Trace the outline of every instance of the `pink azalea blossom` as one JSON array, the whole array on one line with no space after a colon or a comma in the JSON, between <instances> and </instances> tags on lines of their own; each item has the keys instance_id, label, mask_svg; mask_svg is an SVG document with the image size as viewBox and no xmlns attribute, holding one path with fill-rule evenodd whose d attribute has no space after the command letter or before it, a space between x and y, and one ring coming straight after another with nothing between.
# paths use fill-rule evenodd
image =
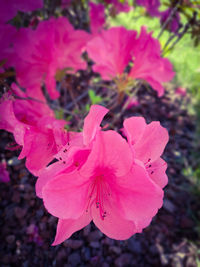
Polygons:
<instances>
[{"instance_id":1,"label":"pink azalea blossom","mask_svg":"<svg viewBox=\"0 0 200 267\"><path fill-rule=\"evenodd\" d=\"M81 54L88 38L89 34L81 30L75 30L65 17L59 17L58 19L54 18L48 19L50 20L40 22L38 26L35 30L27 28L20 29L13 49L16 55L13 64L16 69L17 80L21 86L33 91L39 91L44 82L51 98L54 99L59 97L59 93L56 89L56 83L55 76L58 71L65 69L73 73L79 69L82 69L86 68L86 64L81 57Z\"/></svg>"},{"instance_id":2,"label":"pink azalea blossom","mask_svg":"<svg viewBox=\"0 0 200 267\"><path fill-rule=\"evenodd\" d=\"M166 26L167 29L172 32L176 33L179 28L180 24L180 16L178 12L176 12L172 17L171 19ZM172 13L172 9L170 8L160 13L160 23L163 25L171 14Z\"/></svg>"},{"instance_id":3,"label":"pink azalea blossom","mask_svg":"<svg viewBox=\"0 0 200 267\"><path fill-rule=\"evenodd\" d=\"M163 82L166 82L172 79L174 75L171 64L168 59L161 57L161 50L159 41L152 37L151 33L147 34L145 27L142 27L140 35L136 39L137 31L126 30L124 27L114 27L106 31L102 31L100 36L98 36L89 41L86 48L90 58L95 62L93 70L100 73L103 79L108 80L122 76L125 69L131 60L133 61L133 66L129 74L129 78L146 80L152 87L152 88L158 92L158 96L162 96L164 92Z\"/></svg>"},{"instance_id":4,"label":"pink azalea blossom","mask_svg":"<svg viewBox=\"0 0 200 267\"><path fill-rule=\"evenodd\" d=\"M6 183L10 181L9 173L8 172L6 168L7 166L5 161L2 161L0 164L0 182Z\"/></svg>"},{"instance_id":5,"label":"pink azalea blossom","mask_svg":"<svg viewBox=\"0 0 200 267\"><path fill-rule=\"evenodd\" d=\"M105 23L105 16L104 5L102 4L96 4L92 2L90 2L89 5L90 10L89 14L90 20L90 28L93 35L96 34L98 34L102 29L102 28Z\"/></svg>"},{"instance_id":6,"label":"pink azalea blossom","mask_svg":"<svg viewBox=\"0 0 200 267\"><path fill-rule=\"evenodd\" d=\"M148 13L152 16L159 16L160 14L159 8L160 6L160 1L158 0L136 0L136 3L141 6L145 7Z\"/></svg>"},{"instance_id":7,"label":"pink azalea blossom","mask_svg":"<svg viewBox=\"0 0 200 267\"><path fill-rule=\"evenodd\" d=\"M136 39L137 32L135 31L127 30L123 27L113 27L108 30L100 32L102 34L98 36L89 41L86 47L87 53L88 51L89 56L95 63L93 67L93 70L100 73L103 79L110 80L118 75L121 75L124 71L125 67L126 67L133 56L133 45Z\"/></svg>"},{"instance_id":8,"label":"pink azalea blossom","mask_svg":"<svg viewBox=\"0 0 200 267\"><path fill-rule=\"evenodd\" d=\"M135 79L141 79L146 81L150 84L153 89L157 91L159 97L164 94L164 88L162 84L164 82L168 82L174 77L174 73L172 69L172 65L169 60L160 56L161 54L160 44L159 41L151 36L151 32L149 35L146 31L145 27L142 27L140 35L135 44L134 51L134 65L130 71L129 76Z\"/></svg>"},{"instance_id":9,"label":"pink azalea blossom","mask_svg":"<svg viewBox=\"0 0 200 267\"><path fill-rule=\"evenodd\" d=\"M3 23L8 21L14 17L16 16L18 11L26 12L33 11L37 9L39 9L43 7L43 1L41 0L33 0L35 1L29 0L1 0L0 5L0 23Z\"/></svg>"},{"instance_id":10,"label":"pink azalea blossom","mask_svg":"<svg viewBox=\"0 0 200 267\"><path fill-rule=\"evenodd\" d=\"M159 122L152 122L147 125L143 117L132 117L125 120L124 123L124 132L127 137L130 146L132 150L135 157L143 163L151 179L162 188L167 184L168 180L167 176L165 172L167 168L166 162L161 158L160 158L169 139L167 130L161 126Z\"/></svg>"},{"instance_id":11,"label":"pink azalea blossom","mask_svg":"<svg viewBox=\"0 0 200 267\"><path fill-rule=\"evenodd\" d=\"M175 91L176 94L181 96L184 97L187 95L187 91L186 88L180 87L178 87Z\"/></svg>"},{"instance_id":12,"label":"pink azalea blossom","mask_svg":"<svg viewBox=\"0 0 200 267\"><path fill-rule=\"evenodd\" d=\"M17 143L23 147L18 159L26 157L26 167L35 175L53 159L54 154L57 154L61 147L67 143L68 139L67 134L64 130L65 121L55 119L53 111L48 106L45 102L40 102L36 100L23 100L27 99L28 95L20 90L14 83L12 88L18 98L16 100L14 97L5 95L1 100L0 107L0 128L12 132Z\"/></svg>"},{"instance_id":13,"label":"pink azalea blossom","mask_svg":"<svg viewBox=\"0 0 200 267\"><path fill-rule=\"evenodd\" d=\"M136 158L131 147L123 137L114 131L102 131L100 124L103 117L109 110L97 105L93 105L88 115L85 120L83 131L78 138L78 144L69 144L69 151L63 151L63 156L61 160L44 169L37 181L36 188L37 195L43 198L44 204L48 211L53 215L59 218L56 236L53 245L57 245L88 224L93 220L97 227L105 234L111 238L122 240L126 239L136 233L141 232L144 227L148 226L154 216L162 205L163 191L154 181L150 176L147 167L142 161L152 153L152 160L157 159L160 155L161 149L153 146L150 149L144 138L138 139L138 153ZM151 137L157 138L157 132L153 131ZM134 136L139 137L139 132L135 131ZM145 154L139 158L141 150ZM162 138L162 129L160 143L164 142ZM136 122L135 127L137 131L137 123Z\"/></svg>"}]
</instances>

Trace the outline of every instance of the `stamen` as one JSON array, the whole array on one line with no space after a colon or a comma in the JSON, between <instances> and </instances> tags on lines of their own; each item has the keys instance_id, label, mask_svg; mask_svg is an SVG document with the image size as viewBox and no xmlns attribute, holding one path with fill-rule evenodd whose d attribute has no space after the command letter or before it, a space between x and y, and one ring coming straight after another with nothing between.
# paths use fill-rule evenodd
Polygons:
<instances>
[{"instance_id":1,"label":"stamen","mask_svg":"<svg viewBox=\"0 0 200 267\"><path fill-rule=\"evenodd\" d=\"M103 220L107 215L107 213L104 208L104 199L106 195L110 196L110 194L108 191L107 185L103 179L103 175L98 175L100 176L95 177L92 183L91 187L91 191L89 195L89 198L88 203L86 208L86 212L88 212L90 206L94 205L92 204L94 203L99 211L100 218ZM91 202L92 196L94 196L92 203ZM106 194L104 193L107 192Z\"/></svg>"}]
</instances>

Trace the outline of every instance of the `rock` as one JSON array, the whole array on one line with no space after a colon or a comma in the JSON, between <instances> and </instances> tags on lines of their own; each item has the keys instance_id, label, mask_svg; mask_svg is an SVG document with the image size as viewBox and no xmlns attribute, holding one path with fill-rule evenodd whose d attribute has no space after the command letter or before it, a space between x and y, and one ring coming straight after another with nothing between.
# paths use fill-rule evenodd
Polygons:
<instances>
[{"instance_id":1,"label":"rock","mask_svg":"<svg viewBox=\"0 0 200 267\"><path fill-rule=\"evenodd\" d=\"M114 240L107 237L105 237L102 241L101 243L106 245L110 246L114 245Z\"/></svg>"},{"instance_id":2,"label":"rock","mask_svg":"<svg viewBox=\"0 0 200 267\"><path fill-rule=\"evenodd\" d=\"M90 248L86 247L83 247L81 251L83 259L86 261L89 261L91 258L91 253Z\"/></svg>"},{"instance_id":3,"label":"rock","mask_svg":"<svg viewBox=\"0 0 200 267\"><path fill-rule=\"evenodd\" d=\"M184 216L181 217L180 223L180 227L183 228L190 228L194 227L194 222L189 218L184 215Z\"/></svg>"},{"instance_id":4,"label":"rock","mask_svg":"<svg viewBox=\"0 0 200 267\"><path fill-rule=\"evenodd\" d=\"M175 205L168 199L164 199L163 208L169 212L172 213L174 213L176 209Z\"/></svg>"},{"instance_id":5,"label":"rock","mask_svg":"<svg viewBox=\"0 0 200 267\"><path fill-rule=\"evenodd\" d=\"M9 244L11 244L15 242L15 236L13 235L8 235L6 238L6 242Z\"/></svg>"},{"instance_id":6,"label":"rock","mask_svg":"<svg viewBox=\"0 0 200 267\"><path fill-rule=\"evenodd\" d=\"M70 239L68 240L63 244L67 247L69 247L73 249L77 249L83 246L83 241L81 240L74 240Z\"/></svg>"},{"instance_id":7,"label":"rock","mask_svg":"<svg viewBox=\"0 0 200 267\"><path fill-rule=\"evenodd\" d=\"M117 246L110 246L109 249L110 252L118 255L121 254L121 248Z\"/></svg>"},{"instance_id":8,"label":"rock","mask_svg":"<svg viewBox=\"0 0 200 267\"><path fill-rule=\"evenodd\" d=\"M175 220L174 216L173 216L169 214L163 214L158 217L165 223L165 224L169 226L173 226L174 224L174 218Z\"/></svg>"},{"instance_id":9,"label":"rock","mask_svg":"<svg viewBox=\"0 0 200 267\"><path fill-rule=\"evenodd\" d=\"M74 252L70 255L69 255L68 259L68 263L71 264L69 265L73 267L78 266L79 263L80 265L81 261L80 254L78 252Z\"/></svg>"},{"instance_id":10,"label":"rock","mask_svg":"<svg viewBox=\"0 0 200 267\"><path fill-rule=\"evenodd\" d=\"M90 247L95 248L99 248L100 247L100 243L97 241L92 241L91 243L90 241L90 245L89 243Z\"/></svg>"},{"instance_id":11,"label":"rock","mask_svg":"<svg viewBox=\"0 0 200 267\"><path fill-rule=\"evenodd\" d=\"M115 266L118 267L123 267L127 265L131 264L132 260L133 260L133 256L129 253L125 253L123 254L115 260Z\"/></svg>"},{"instance_id":12,"label":"rock","mask_svg":"<svg viewBox=\"0 0 200 267\"><path fill-rule=\"evenodd\" d=\"M130 238L128 240L128 249L132 252L137 253L141 253L142 250L141 243L138 239L137 241L134 237Z\"/></svg>"},{"instance_id":13,"label":"rock","mask_svg":"<svg viewBox=\"0 0 200 267\"><path fill-rule=\"evenodd\" d=\"M19 219L23 218L26 214L27 210L26 208L16 207L15 206L14 213L15 211L15 216Z\"/></svg>"},{"instance_id":14,"label":"rock","mask_svg":"<svg viewBox=\"0 0 200 267\"><path fill-rule=\"evenodd\" d=\"M66 249L62 248L60 248L57 254L56 258L57 262L60 262L64 260L65 258L67 261L67 256Z\"/></svg>"},{"instance_id":15,"label":"rock","mask_svg":"<svg viewBox=\"0 0 200 267\"><path fill-rule=\"evenodd\" d=\"M93 231L88 234L88 238L87 238L89 242L96 241L97 241L104 235L98 230L94 230L96 231Z\"/></svg>"},{"instance_id":16,"label":"rock","mask_svg":"<svg viewBox=\"0 0 200 267\"><path fill-rule=\"evenodd\" d=\"M89 224L85 227L84 227L83 231L83 235L86 236L88 236L90 232L91 228L91 224Z\"/></svg>"}]
</instances>

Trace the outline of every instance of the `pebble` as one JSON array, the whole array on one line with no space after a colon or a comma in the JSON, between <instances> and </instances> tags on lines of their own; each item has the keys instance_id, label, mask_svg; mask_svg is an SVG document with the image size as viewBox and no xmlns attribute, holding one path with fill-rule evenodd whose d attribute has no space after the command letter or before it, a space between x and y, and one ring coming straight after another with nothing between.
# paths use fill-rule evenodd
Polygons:
<instances>
[{"instance_id":1,"label":"pebble","mask_svg":"<svg viewBox=\"0 0 200 267\"><path fill-rule=\"evenodd\" d=\"M78 249L83 246L83 241L81 240L74 240L71 239L67 240L64 244L64 246L69 247L73 249Z\"/></svg>"},{"instance_id":2,"label":"pebble","mask_svg":"<svg viewBox=\"0 0 200 267\"><path fill-rule=\"evenodd\" d=\"M69 262L70 266L74 267L81 263L81 261L80 254L77 252L73 252L70 256L69 254L68 260L68 264Z\"/></svg>"},{"instance_id":3,"label":"pebble","mask_svg":"<svg viewBox=\"0 0 200 267\"><path fill-rule=\"evenodd\" d=\"M190 228L194 227L194 223L193 220L192 220L189 218L185 216L183 216L180 221L180 224L181 228Z\"/></svg>"},{"instance_id":4,"label":"pebble","mask_svg":"<svg viewBox=\"0 0 200 267\"><path fill-rule=\"evenodd\" d=\"M133 236L132 238L128 239L128 248L131 252L136 253L141 253L142 251L141 243L138 239L137 241Z\"/></svg>"},{"instance_id":5,"label":"pebble","mask_svg":"<svg viewBox=\"0 0 200 267\"><path fill-rule=\"evenodd\" d=\"M117 246L110 246L109 248L109 252L113 253L118 255L121 254L121 248Z\"/></svg>"},{"instance_id":6,"label":"pebble","mask_svg":"<svg viewBox=\"0 0 200 267\"><path fill-rule=\"evenodd\" d=\"M93 231L89 233L87 238L89 242L96 241L97 241L104 235L98 230L94 230L96 231Z\"/></svg>"},{"instance_id":7,"label":"pebble","mask_svg":"<svg viewBox=\"0 0 200 267\"><path fill-rule=\"evenodd\" d=\"M15 240L15 236L13 235L9 235L6 237L6 241L8 244L12 244Z\"/></svg>"},{"instance_id":8,"label":"pebble","mask_svg":"<svg viewBox=\"0 0 200 267\"><path fill-rule=\"evenodd\" d=\"M26 208L16 207L14 209L15 216L19 219L23 218L26 214L27 213L27 209Z\"/></svg>"},{"instance_id":9,"label":"pebble","mask_svg":"<svg viewBox=\"0 0 200 267\"><path fill-rule=\"evenodd\" d=\"M90 245L89 243L90 247L95 248L99 248L100 247L100 243L96 241L92 241L91 243L90 241Z\"/></svg>"},{"instance_id":10,"label":"pebble","mask_svg":"<svg viewBox=\"0 0 200 267\"><path fill-rule=\"evenodd\" d=\"M123 267L127 265L131 264L132 260L133 260L133 256L129 253L125 253L123 254L115 260L115 265L118 267Z\"/></svg>"},{"instance_id":11,"label":"pebble","mask_svg":"<svg viewBox=\"0 0 200 267\"><path fill-rule=\"evenodd\" d=\"M163 208L169 212L172 213L174 213L176 209L175 205L172 203L173 202L168 199L164 199Z\"/></svg>"}]
</instances>

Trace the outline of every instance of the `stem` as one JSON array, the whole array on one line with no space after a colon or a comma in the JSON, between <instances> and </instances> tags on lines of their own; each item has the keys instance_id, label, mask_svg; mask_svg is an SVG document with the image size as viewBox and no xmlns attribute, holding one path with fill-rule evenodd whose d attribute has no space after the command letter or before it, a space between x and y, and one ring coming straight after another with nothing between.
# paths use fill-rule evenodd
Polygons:
<instances>
[{"instance_id":1,"label":"stem","mask_svg":"<svg viewBox=\"0 0 200 267\"><path fill-rule=\"evenodd\" d=\"M182 1L183 0L179 0L173 9L172 9L170 14L167 19L164 23L161 29L161 31L158 36L157 39L159 39L162 35L165 29L168 25L169 23L172 19L178 9L179 5Z\"/></svg>"}]
</instances>

